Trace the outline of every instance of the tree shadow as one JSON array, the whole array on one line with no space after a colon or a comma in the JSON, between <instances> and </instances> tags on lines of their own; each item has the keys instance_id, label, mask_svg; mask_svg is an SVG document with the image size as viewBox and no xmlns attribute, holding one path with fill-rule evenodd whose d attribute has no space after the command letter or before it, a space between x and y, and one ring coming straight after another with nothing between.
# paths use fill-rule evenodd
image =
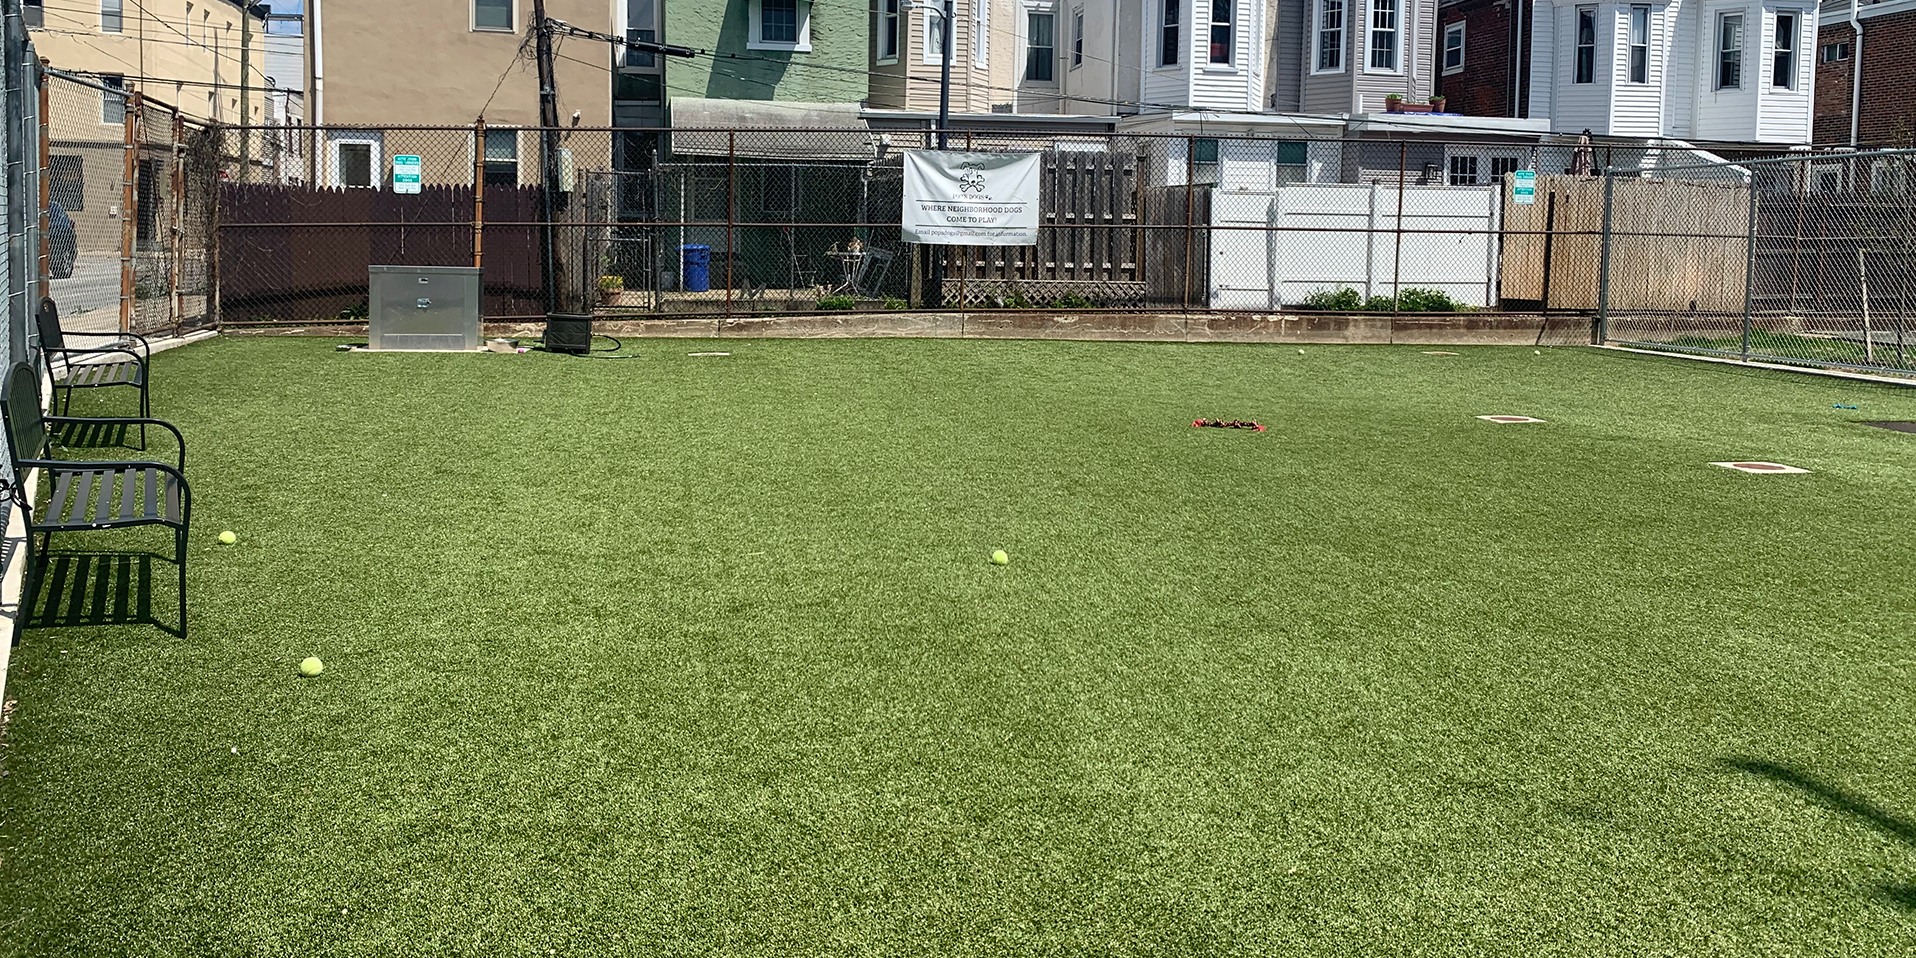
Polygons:
<instances>
[{"instance_id":1,"label":"tree shadow","mask_svg":"<svg viewBox=\"0 0 1916 958\"><path fill-rule=\"evenodd\" d=\"M32 604L20 618L23 628L129 625L152 626L178 638L184 635L176 619L161 620L155 613L154 592L154 566L159 557L143 552L54 551L34 556L40 567ZM168 581L173 577L169 568Z\"/></svg>"},{"instance_id":2,"label":"tree shadow","mask_svg":"<svg viewBox=\"0 0 1916 958\"><path fill-rule=\"evenodd\" d=\"M1776 763L1744 757L1735 757L1722 760L1729 768L1766 778L1794 789L1827 807L1859 821L1916 850L1916 821L1899 815L1874 803L1866 798L1819 779L1798 769ZM1890 902L1910 911L1916 911L1916 884L1879 885L1878 894Z\"/></svg>"}]
</instances>

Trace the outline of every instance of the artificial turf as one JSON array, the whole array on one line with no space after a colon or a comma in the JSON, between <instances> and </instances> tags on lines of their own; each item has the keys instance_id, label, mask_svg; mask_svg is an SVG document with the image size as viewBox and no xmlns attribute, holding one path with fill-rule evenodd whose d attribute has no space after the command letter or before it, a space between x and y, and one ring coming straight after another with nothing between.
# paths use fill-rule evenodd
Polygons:
<instances>
[{"instance_id":1,"label":"artificial turf","mask_svg":"<svg viewBox=\"0 0 1916 958\"><path fill-rule=\"evenodd\" d=\"M156 357L154 409L188 431L195 502L189 637L141 624L29 629L15 654L0 781L0 955L799 955L1908 954L1916 941L1916 580L1910 572L1916 438L1855 422L1916 418L1916 391L1587 350L1305 347L977 341L641 341L641 359L334 353L330 341L223 339ZM1750 476L1706 464L1752 457L1807 467L1811 475ZM1190 428L1197 417L1258 418L1269 432ZM70 547L125 550L139 536L97 534ZM158 618L170 617L170 569L153 573ZM1547 425L1491 425L1484 413L1538 415ZM328 663L318 679L296 673L308 654Z\"/></svg>"}]
</instances>

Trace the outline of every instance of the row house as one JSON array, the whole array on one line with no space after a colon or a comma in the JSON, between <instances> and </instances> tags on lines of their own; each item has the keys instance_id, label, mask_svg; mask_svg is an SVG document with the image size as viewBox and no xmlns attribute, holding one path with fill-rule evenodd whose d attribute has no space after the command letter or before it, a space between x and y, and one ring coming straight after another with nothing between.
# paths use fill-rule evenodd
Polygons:
<instances>
[{"instance_id":1,"label":"row house","mask_svg":"<svg viewBox=\"0 0 1916 958\"><path fill-rule=\"evenodd\" d=\"M1805 143L1811 140L1818 10L1809 0L1668 0L1646 3L1557 0L1461 0L1443 5L1441 16L1439 90L1456 94L1456 107L1493 115L1547 118L1558 132L1588 131L1597 135L1706 141Z\"/></svg>"},{"instance_id":2,"label":"row house","mask_svg":"<svg viewBox=\"0 0 1916 958\"><path fill-rule=\"evenodd\" d=\"M1819 144L1916 146L1916 0L1830 0L1822 6L1816 53L1814 135Z\"/></svg>"}]
</instances>

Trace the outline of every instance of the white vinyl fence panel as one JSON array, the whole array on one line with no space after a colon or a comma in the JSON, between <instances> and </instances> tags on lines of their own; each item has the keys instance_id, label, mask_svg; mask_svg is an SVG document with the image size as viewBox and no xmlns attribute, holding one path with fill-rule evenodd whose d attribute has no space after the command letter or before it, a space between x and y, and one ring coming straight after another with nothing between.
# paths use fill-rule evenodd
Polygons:
<instances>
[{"instance_id":1,"label":"white vinyl fence panel","mask_svg":"<svg viewBox=\"0 0 1916 958\"><path fill-rule=\"evenodd\" d=\"M1294 185L1271 191L1220 191L1212 197L1211 307L1262 310L1297 304L1314 293L1349 286L1365 296L1391 295L1395 288L1423 287L1441 290L1462 304L1481 307L1495 304L1500 198L1498 187L1404 187L1351 184ZM1414 232L1397 233L1401 200L1403 229Z\"/></svg>"}]
</instances>

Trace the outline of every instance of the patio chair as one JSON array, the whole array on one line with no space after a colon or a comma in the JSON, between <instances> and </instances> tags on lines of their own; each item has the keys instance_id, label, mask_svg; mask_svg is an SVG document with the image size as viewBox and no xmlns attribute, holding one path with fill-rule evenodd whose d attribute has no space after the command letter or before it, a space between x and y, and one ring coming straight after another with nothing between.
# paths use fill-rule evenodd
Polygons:
<instances>
[{"instance_id":1,"label":"patio chair","mask_svg":"<svg viewBox=\"0 0 1916 958\"><path fill-rule=\"evenodd\" d=\"M895 254L891 251L868 247L860 263L853 285L857 295L867 298L878 298L883 295L885 278Z\"/></svg>"},{"instance_id":2,"label":"patio chair","mask_svg":"<svg viewBox=\"0 0 1916 958\"><path fill-rule=\"evenodd\" d=\"M64 330L61 326L56 305L51 298L42 298L37 316L41 352L54 385L56 402L52 411L63 416L71 411L72 391L78 389L125 386L137 389L140 397L139 417L150 416L148 361L151 349L145 338L133 333L92 333ZM109 346L86 348L67 346L67 336L122 337ZM142 425L140 449L145 449L145 431ZM63 391L65 396L64 404L57 402ZM137 342L139 352L132 349Z\"/></svg>"},{"instance_id":3,"label":"patio chair","mask_svg":"<svg viewBox=\"0 0 1916 958\"><path fill-rule=\"evenodd\" d=\"M40 553L50 550L52 532L94 530L156 524L173 529L180 590L180 635L186 632L186 559L191 497L184 471L186 444L179 429L161 420L140 417L118 418L79 418L43 415L39 373L28 363L15 363L6 375L0 411L8 441L11 470L8 476L15 502L22 508L26 527L26 581L22 591L22 620L32 611L37 585L34 541L36 534L46 537ZM99 428L113 425L157 426L172 432L178 441L177 465L146 461L60 460L51 458L52 426ZM46 506L36 509L25 479L32 469L40 470L41 484L48 490Z\"/></svg>"}]
</instances>

